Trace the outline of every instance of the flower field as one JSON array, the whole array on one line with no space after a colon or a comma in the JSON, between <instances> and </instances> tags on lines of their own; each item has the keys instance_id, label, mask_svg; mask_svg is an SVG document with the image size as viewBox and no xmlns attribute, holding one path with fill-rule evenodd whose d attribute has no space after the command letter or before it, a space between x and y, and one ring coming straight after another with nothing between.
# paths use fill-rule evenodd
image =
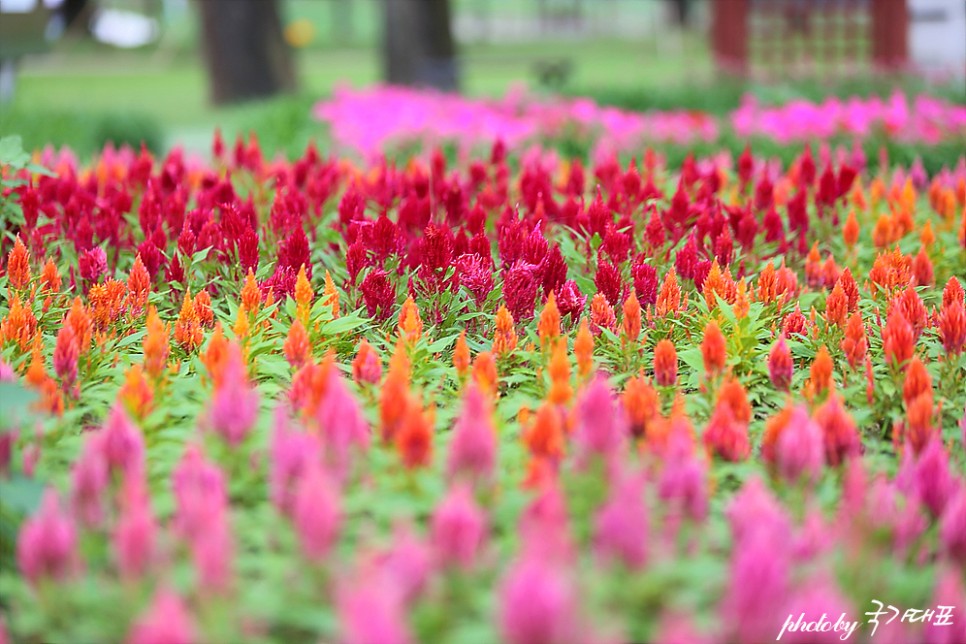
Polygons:
<instances>
[{"instance_id":1,"label":"flower field","mask_svg":"<svg viewBox=\"0 0 966 644\"><path fill-rule=\"evenodd\" d=\"M264 159L255 138L229 145L216 137L210 162L112 149L86 164L64 152L31 158L3 141L0 342L0 642L206 642L605 642L841 641L842 633L787 628L799 616L859 621L852 641L966 642L966 161L929 177L921 167L866 171L853 157L804 145L790 167L753 154L690 157L675 167L646 147L621 162L606 148L583 160L529 145L548 130L527 130L486 145L486 126L466 135L473 148L447 157L433 140L394 162L375 155L392 136L360 120L342 130L342 145L364 155L329 156L312 147L294 161ZM920 139L962 132L962 115L947 111L942 131L923 104L894 118ZM807 135L782 127L785 116L748 104L733 119L796 142ZM875 600L900 608L904 618L869 623ZM692 116L655 126L697 137ZM356 95L342 114L368 115ZM452 119L493 124L492 112ZM873 121L891 123L887 103ZM318 110L339 119L335 102Z\"/></svg>"}]
</instances>

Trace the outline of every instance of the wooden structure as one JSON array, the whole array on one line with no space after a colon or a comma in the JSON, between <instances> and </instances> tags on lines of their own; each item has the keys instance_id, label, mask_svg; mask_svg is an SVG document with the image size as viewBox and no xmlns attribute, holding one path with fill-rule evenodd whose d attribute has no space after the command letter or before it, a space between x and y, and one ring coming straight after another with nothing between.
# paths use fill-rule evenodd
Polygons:
<instances>
[{"instance_id":1,"label":"wooden structure","mask_svg":"<svg viewBox=\"0 0 966 644\"><path fill-rule=\"evenodd\" d=\"M798 76L839 77L861 72L878 71L893 72L905 69L908 59L908 15L907 0L711 0L711 41L716 63L723 72L744 77L764 78Z\"/></svg>"}]
</instances>

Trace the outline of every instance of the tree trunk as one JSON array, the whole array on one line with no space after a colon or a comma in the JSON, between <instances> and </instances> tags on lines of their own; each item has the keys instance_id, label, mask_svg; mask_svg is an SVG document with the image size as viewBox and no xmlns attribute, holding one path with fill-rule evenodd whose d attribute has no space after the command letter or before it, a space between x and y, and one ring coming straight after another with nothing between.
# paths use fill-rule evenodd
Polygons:
<instances>
[{"instance_id":1,"label":"tree trunk","mask_svg":"<svg viewBox=\"0 0 966 644\"><path fill-rule=\"evenodd\" d=\"M296 90L296 80L292 53L283 36L278 0L199 0L202 24L202 46L209 77L211 99L217 105L271 96Z\"/></svg>"},{"instance_id":2,"label":"tree trunk","mask_svg":"<svg viewBox=\"0 0 966 644\"><path fill-rule=\"evenodd\" d=\"M456 60L455 44L451 30L451 14L448 0L384 0L384 78L392 84L435 88L446 91L457 91L459 87L459 72Z\"/></svg>"}]
</instances>

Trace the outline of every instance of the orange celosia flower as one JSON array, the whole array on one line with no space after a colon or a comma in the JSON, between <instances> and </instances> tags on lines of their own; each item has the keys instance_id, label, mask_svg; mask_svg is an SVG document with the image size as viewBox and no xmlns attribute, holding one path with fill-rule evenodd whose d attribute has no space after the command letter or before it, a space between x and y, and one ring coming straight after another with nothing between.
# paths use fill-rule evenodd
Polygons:
<instances>
[{"instance_id":1,"label":"orange celosia flower","mask_svg":"<svg viewBox=\"0 0 966 644\"><path fill-rule=\"evenodd\" d=\"M391 363L387 375L380 390L380 433L384 444L393 441L406 414L409 400L408 374Z\"/></svg>"},{"instance_id":2,"label":"orange celosia flower","mask_svg":"<svg viewBox=\"0 0 966 644\"><path fill-rule=\"evenodd\" d=\"M223 333L221 323L217 323L209 340L206 348L200 357L202 363L206 367L209 377L216 388L220 387L224 368L229 356L229 342Z\"/></svg>"},{"instance_id":3,"label":"orange celosia flower","mask_svg":"<svg viewBox=\"0 0 966 644\"><path fill-rule=\"evenodd\" d=\"M703 287L703 294L709 311L714 309L718 305L717 296L729 303L734 303L737 295L736 286L734 282L729 269L722 272L716 258L712 263L707 277L704 282Z\"/></svg>"},{"instance_id":4,"label":"orange celosia flower","mask_svg":"<svg viewBox=\"0 0 966 644\"><path fill-rule=\"evenodd\" d=\"M822 263L821 254L818 248L818 243L816 240L813 244L806 258L805 265L805 270L806 280L809 285L814 286L818 285L824 282L822 267Z\"/></svg>"},{"instance_id":5,"label":"orange celosia flower","mask_svg":"<svg viewBox=\"0 0 966 644\"><path fill-rule=\"evenodd\" d=\"M865 359L868 346L861 313L856 310L851 316L848 321L844 337L840 345L850 366L854 369L858 367Z\"/></svg>"},{"instance_id":6,"label":"orange celosia flower","mask_svg":"<svg viewBox=\"0 0 966 644\"><path fill-rule=\"evenodd\" d=\"M700 346L706 374L707 376L711 377L719 373L724 369L727 357L726 350L726 340L717 323L713 319L705 326L702 342Z\"/></svg>"},{"instance_id":7,"label":"orange celosia flower","mask_svg":"<svg viewBox=\"0 0 966 644\"><path fill-rule=\"evenodd\" d=\"M893 251L878 254L869 273L869 278L872 283L886 291L890 291L896 288L908 285L912 279L912 274L911 270L912 264L911 258L905 256L897 246Z\"/></svg>"},{"instance_id":8,"label":"orange celosia flower","mask_svg":"<svg viewBox=\"0 0 966 644\"><path fill-rule=\"evenodd\" d=\"M150 291L150 275L142 260L139 252L135 259L129 275L127 284L128 296L128 306L135 318L143 312L147 302Z\"/></svg>"},{"instance_id":9,"label":"orange celosia flower","mask_svg":"<svg viewBox=\"0 0 966 644\"><path fill-rule=\"evenodd\" d=\"M631 289L631 293L625 301L623 305L622 328L624 339L627 343L636 343L640 335L642 322L641 319L641 308L639 302L633 289Z\"/></svg>"},{"instance_id":10,"label":"orange celosia flower","mask_svg":"<svg viewBox=\"0 0 966 644\"><path fill-rule=\"evenodd\" d=\"M49 308L53 301L50 295L60 292L62 284L61 276L56 265L52 259L48 258L43 268L40 276L41 284L41 292L49 295L45 299L43 306L43 311L46 312Z\"/></svg>"},{"instance_id":11,"label":"orange celosia flower","mask_svg":"<svg viewBox=\"0 0 966 644\"><path fill-rule=\"evenodd\" d=\"M195 297L193 302L195 311L200 325L204 328L212 328L214 325L214 315L210 296L206 289L202 289Z\"/></svg>"},{"instance_id":12,"label":"orange celosia flower","mask_svg":"<svg viewBox=\"0 0 966 644\"><path fill-rule=\"evenodd\" d=\"M100 331L104 331L123 314L126 301L126 287L121 281L110 279L103 283L92 285L88 294L92 318L95 328Z\"/></svg>"},{"instance_id":13,"label":"orange celosia flower","mask_svg":"<svg viewBox=\"0 0 966 644\"><path fill-rule=\"evenodd\" d=\"M398 326L400 336L410 343L414 343L421 337L423 325L418 308L411 295L409 296L401 307L399 315Z\"/></svg>"},{"instance_id":14,"label":"orange celosia flower","mask_svg":"<svg viewBox=\"0 0 966 644\"><path fill-rule=\"evenodd\" d=\"M296 281L294 293L296 304L296 315L303 325L303 327L309 323L309 315L314 293L306 274L306 268L303 263L300 267Z\"/></svg>"},{"instance_id":15,"label":"orange celosia flower","mask_svg":"<svg viewBox=\"0 0 966 644\"><path fill-rule=\"evenodd\" d=\"M152 387L145 377L141 364L135 364L128 368L125 374L125 380L118 394L118 398L123 404L128 412L136 418L143 419L150 411L154 396Z\"/></svg>"},{"instance_id":16,"label":"orange celosia flower","mask_svg":"<svg viewBox=\"0 0 966 644\"><path fill-rule=\"evenodd\" d=\"M473 378L481 390L492 396L497 394L498 376L497 367L495 359L491 352L480 352L474 361L472 366Z\"/></svg>"},{"instance_id":17,"label":"orange celosia flower","mask_svg":"<svg viewBox=\"0 0 966 644\"><path fill-rule=\"evenodd\" d=\"M853 249L858 240L860 229L854 209L850 209L842 231L844 242L849 249Z\"/></svg>"},{"instance_id":18,"label":"orange celosia flower","mask_svg":"<svg viewBox=\"0 0 966 644\"><path fill-rule=\"evenodd\" d=\"M737 319L741 319L747 316L750 306L748 295L748 288L746 278L742 278L738 283L733 307L733 311Z\"/></svg>"},{"instance_id":19,"label":"orange celosia flower","mask_svg":"<svg viewBox=\"0 0 966 644\"><path fill-rule=\"evenodd\" d=\"M741 423L746 424L750 423L752 412L744 386L736 379L731 378L722 384L717 393L717 399L719 403L728 405L735 420Z\"/></svg>"},{"instance_id":20,"label":"orange celosia flower","mask_svg":"<svg viewBox=\"0 0 966 644\"><path fill-rule=\"evenodd\" d=\"M308 334L302 321L298 316L292 323L283 346L283 352L287 360L291 366L297 369L302 367L305 363L311 361L311 348Z\"/></svg>"},{"instance_id":21,"label":"orange celosia flower","mask_svg":"<svg viewBox=\"0 0 966 644\"><path fill-rule=\"evenodd\" d=\"M255 279L254 273L250 267L246 280L241 292L241 309L245 311L249 314L257 314L262 301L262 294Z\"/></svg>"},{"instance_id":22,"label":"orange celosia flower","mask_svg":"<svg viewBox=\"0 0 966 644\"><path fill-rule=\"evenodd\" d=\"M25 306L19 296L15 294L12 298L9 311L6 317L0 324L0 336L4 342L16 341L21 351L25 351L31 344L37 332L38 324L37 320L29 306ZM90 336L88 332L88 341Z\"/></svg>"},{"instance_id":23,"label":"orange celosia flower","mask_svg":"<svg viewBox=\"0 0 966 644\"><path fill-rule=\"evenodd\" d=\"M232 327L232 330L235 336L244 343L249 334L251 326L249 321L249 317L244 307L240 307L238 311L235 323Z\"/></svg>"},{"instance_id":24,"label":"orange celosia flower","mask_svg":"<svg viewBox=\"0 0 966 644\"><path fill-rule=\"evenodd\" d=\"M79 297L74 297L71 308L66 315L64 323L72 326L76 337L81 354L84 354L90 347L92 336L92 320L90 315Z\"/></svg>"},{"instance_id":25,"label":"orange celosia flower","mask_svg":"<svg viewBox=\"0 0 966 644\"><path fill-rule=\"evenodd\" d=\"M656 312L659 317L663 317L668 315L677 313L680 307L681 301L681 291L678 283L675 269L672 267L665 276L657 296L656 305Z\"/></svg>"},{"instance_id":26,"label":"orange celosia flower","mask_svg":"<svg viewBox=\"0 0 966 644\"><path fill-rule=\"evenodd\" d=\"M813 393L818 394L826 392L830 389L833 383L833 361L825 345L823 345L818 351L810 367L810 383Z\"/></svg>"},{"instance_id":27,"label":"orange celosia flower","mask_svg":"<svg viewBox=\"0 0 966 644\"><path fill-rule=\"evenodd\" d=\"M935 409L933 403L933 397L931 391L921 395L906 404L906 421L900 430L900 434L897 438L900 444L908 442L916 454L921 452L937 432L937 428L934 421L935 417Z\"/></svg>"},{"instance_id":28,"label":"orange celosia flower","mask_svg":"<svg viewBox=\"0 0 966 644\"><path fill-rule=\"evenodd\" d=\"M505 306L501 305L496 316L493 345L492 349L495 354L499 356L505 355L511 352L516 348L518 340L513 319L511 314Z\"/></svg>"},{"instance_id":29,"label":"orange celosia flower","mask_svg":"<svg viewBox=\"0 0 966 644\"><path fill-rule=\"evenodd\" d=\"M331 308L333 318L339 317L340 313L339 295L329 272L330 271L326 271L325 275L323 297L323 302Z\"/></svg>"},{"instance_id":30,"label":"orange celosia flower","mask_svg":"<svg viewBox=\"0 0 966 644\"><path fill-rule=\"evenodd\" d=\"M840 282L836 283L826 300L826 321L829 325L842 326L845 322L848 315L848 299Z\"/></svg>"},{"instance_id":31,"label":"orange celosia flower","mask_svg":"<svg viewBox=\"0 0 966 644\"><path fill-rule=\"evenodd\" d=\"M194 302L189 290L185 296L179 316L174 328L174 336L177 343L187 351L192 351L202 344L203 334L199 320L195 311Z\"/></svg>"},{"instance_id":32,"label":"orange celosia flower","mask_svg":"<svg viewBox=\"0 0 966 644\"><path fill-rule=\"evenodd\" d=\"M382 369L382 365L380 357L376 350L371 346L367 340L363 339L359 344L356 355L352 362L352 370L353 378L357 384L369 383L370 384L378 384L381 377Z\"/></svg>"},{"instance_id":33,"label":"orange celosia flower","mask_svg":"<svg viewBox=\"0 0 966 644\"><path fill-rule=\"evenodd\" d=\"M565 450L565 436L560 411L550 403L544 403L537 411L532 425L523 432L523 439L532 456L542 459L545 459L552 463L556 463L563 457Z\"/></svg>"},{"instance_id":34,"label":"orange celosia flower","mask_svg":"<svg viewBox=\"0 0 966 644\"><path fill-rule=\"evenodd\" d=\"M660 399L657 391L645 376L631 377L627 382L622 397L622 402L629 420L632 435L638 438L647 437L650 429L659 418L660 414Z\"/></svg>"},{"instance_id":35,"label":"orange celosia flower","mask_svg":"<svg viewBox=\"0 0 966 644\"><path fill-rule=\"evenodd\" d=\"M10 287L18 290L23 289L28 285L31 279L31 273L29 261L29 252L23 243L19 235L17 235L13 248L8 255L7 267L8 283Z\"/></svg>"},{"instance_id":36,"label":"orange celosia flower","mask_svg":"<svg viewBox=\"0 0 966 644\"><path fill-rule=\"evenodd\" d=\"M454 348L453 363L458 375L461 377L465 376L469 369L470 363L470 353L469 348L466 342L466 332L463 330L457 340Z\"/></svg>"},{"instance_id":37,"label":"orange celosia flower","mask_svg":"<svg viewBox=\"0 0 966 644\"><path fill-rule=\"evenodd\" d=\"M593 361L594 339L587 322L586 318L582 318L578 330L573 348L576 357L578 368L578 372L581 378L586 378L591 374L593 367Z\"/></svg>"},{"instance_id":38,"label":"orange celosia flower","mask_svg":"<svg viewBox=\"0 0 966 644\"><path fill-rule=\"evenodd\" d=\"M570 363L567 348L566 338L560 337L554 344L548 370L551 380L551 385L547 400L554 404L564 405L569 402L573 392L570 383Z\"/></svg>"},{"instance_id":39,"label":"orange celosia flower","mask_svg":"<svg viewBox=\"0 0 966 644\"><path fill-rule=\"evenodd\" d=\"M920 234L920 240L923 246L928 249L935 241L935 235L932 226L931 221L927 220Z\"/></svg>"},{"instance_id":40,"label":"orange celosia flower","mask_svg":"<svg viewBox=\"0 0 966 644\"><path fill-rule=\"evenodd\" d=\"M556 302L555 294L552 290L541 313L538 325L538 334L542 346L547 346L548 343L560 335L561 317Z\"/></svg>"},{"instance_id":41,"label":"orange celosia flower","mask_svg":"<svg viewBox=\"0 0 966 644\"><path fill-rule=\"evenodd\" d=\"M674 344L668 339L661 339L654 348L654 368L655 380L658 385L667 387L676 385L677 375L677 354Z\"/></svg>"},{"instance_id":42,"label":"orange celosia flower","mask_svg":"<svg viewBox=\"0 0 966 644\"><path fill-rule=\"evenodd\" d=\"M433 415L431 411L423 411L417 401L411 401L407 406L404 418L394 441L403 463L407 468L412 469L420 467L428 467L431 463L433 451Z\"/></svg>"},{"instance_id":43,"label":"orange celosia flower","mask_svg":"<svg viewBox=\"0 0 966 644\"><path fill-rule=\"evenodd\" d=\"M602 293L596 293L592 299L590 320L592 332L597 335L603 327L611 331L616 331L616 316L613 308Z\"/></svg>"},{"instance_id":44,"label":"orange celosia flower","mask_svg":"<svg viewBox=\"0 0 966 644\"><path fill-rule=\"evenodd\" d=\"M878 248L884 248L898 239L896 224L892 216L883 214L878 217L873 229L872 236L874 245Z\"/></svg>"},{"instance_id":45,"label":"orange celosia flower","mask_svg":"<svg viewBox=\"0 0 966 644\"><path fill-rule=\"evenodd\" d=\"M42 342L38 336L33 343L31 354L31 361L24 379L26 383L40 393L40 399L33 404L35 409L59 416L63 414L64 402L61 392L55 380L47 373L42 352Z\"/></svg>"},{"instance_id":46,"label":"orange celosia flower","mask_svg":"<svg viewBox=\"0 0 966 644\"><path fill-rule=\"evenodd\" d=\"M158 379L166 369L170 349L168 324L162 322L154 305L149 307L146 322L146 333L143 343L144 367L148 374L153 378Z\"/></svg>"}]
</instances>

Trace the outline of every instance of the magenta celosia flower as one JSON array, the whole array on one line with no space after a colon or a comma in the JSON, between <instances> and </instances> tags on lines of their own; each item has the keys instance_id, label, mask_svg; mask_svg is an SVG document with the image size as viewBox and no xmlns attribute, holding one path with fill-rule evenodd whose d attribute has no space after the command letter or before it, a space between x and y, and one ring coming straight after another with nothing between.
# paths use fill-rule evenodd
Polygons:
<instances>
[{"instance_id":1,"label":"magenta celosia flower","mask_svg":"<svg viewBox=\"0 0 966 644\"><path fill-rule=\"evenodd\" d=\"M534 271L535 267L522 261L517 261L510 268L503 271L503 298L508 309L516 322L520 323L530 320L533 316L536 303L537 287Z\"/></svg>"},{"instance_id":2,"label":"magenta celosia flower","mask_svg":"<svg viewBox=\"0 0 966 644\"><path fill-rule=\"evenodd\" d=\"M360 287L367 310L369 316L381 320L387 319L392 313L394 307L396 295L394 286L389 280L385 271L377 268L370 271L363 280Z\"/></svg>"},{"instance_id":3,"label":"magenta celosia flower","mask_svg":"<svg viewBox=\"0 0 966 644\"><path fill-rule=\"evenodd\" d=\"M339 491L335 487L330 478L317 463L311 462L303 473L296 487L293 505L292 517L303 553L308 558L315 561L324 560L338 537L342 519L341 500Z\"/></svg>"},{"instance_id":4,"label":"magenta celosia flower","mask_svg":"<svg viewBox=\"0 0 966 644\"><path fill-rule=\"evenodd\" d=\"M537 557L543 557L556 561L569 561L573 554L573 546L570 534L567 504L564 495L556 483L547 483L526 509L521 516L519 530L521 541L521 552Z\"/></svg>"},{"instance_id":5,"label":"magenta celosia flower","mask_svg":"<svg viewBox=\"0 0 966 644\"><path fill-rule=\"evenodd\" d=\"M457 484L452 488L436 509L431 520L431 543L440 563L444 566L472 567L486 543L487 521L485 513L474 500L469 488L462 484Z\"/></svg>"},{"instance_id":6,"label":"magenta celosia flower","mask_svg":"<svg viewBox=\"0 0 966 644\"><path fill-rule=\"evenodd\" d=\"M940 438L934 437L927 446L919 455L915 463L915 480L914 489L920 500L930 511L934 517L941 517L948 502L956 492L956 481L949 470L949 458Z\"/></svg>"},{"instance_id":7,"label":"magenta celosia flower","mask_svg":"<svg viewBox=\"0 0 966 644\"><path fill-rule=\"evenodd\" d=\"M503 638L510 644L529 644L535 642L548 642L561 643L581 641L578 617L578 597L572 581L565 570L545 560L531 556L525 556L512 565L500 588L499 610L500 630Z\"/></svg>"},{"instance_id":8,"label":"magenta celosia flower","mask_svg":"<svg viewBox=\"0 0 966 644\"><path fill-rule=\"evenodd\" d=\"M71 509L74 516L84 525L93 527L99 525L104 516L104 494L109 481L109 472L101 438L105 434L89 434L86 439L80 456L73 466L71 476Z\"/></svg>"},{"instance_id":9,"label":"magenta celosia flower","mask_svg":"<svg viewBox=\"0 0 966 644\"><path fill-rule=\"evenodd\" d=\"M793 411L788 423L779 436L776 448L776 463L779 471L786 480L793 483L804 479L812 483L816 482L821 474L825 458L822 430L810 417L806 408L798 405Z\"/></svg>"},{"instance_id":10,"label":"magenta celosia flower","mask_svg":"<svg viewBox=\"0 0 966 644\"><path fill-rule=\"evenodd\" d=\"M644 498L644 480L642 476L631 474L625 476L624 480L614 486L610 497L605 504L598 512L595 519L594 546L597 553L605 560L615 560L630 568L640 568L645 564L648 554L648 530L649 526L648 513Z\"/></svg>"},{"instance_id":11,"label":"magenta celosia flower","mask_svg":"<svg viewBox=\"0 0 966 644\"><path fill-rule=\"evenodd\" d=\"M56 492L52 489L47 489L44 494L39 511L25 521L18 536L17 543L17 562L22 573L30 582L35 583L42 579L63 580L74 570L77 560L77 533L73 520L62 512Z\"/></svg>"},{"instance_id":12,"label":"magenta celosia flower","mask_svg":"<svg viewBox=\"0 0 966 644\"><path fill-rule=\"evenodd\" d=\"M619 453L629 432L629 428L623 406L616 404L613 393L605 377L597 376L586 388L577 402L574 440L583 459L598 455L609 461Z\"/></svg>"},{"instance_id":13,"label":"magenta celosia flower","mask_svg":"<svg viewBox=\"0 0 966 644\"><path fill-rule=\"evenodd\" d=\"M645 257L640 254L631 267L631 274L636 296L641 306L654 305L656 302L658 283L657 271L655 267L645 262Z\"/></svg>"},{"instance_id":14,"label":"magenta celosia flower","mask_svg":"<svg viewBox=\"0 0 966 644\"><path fill-rule=\"evenodd\" d=\"M281 406L276 410L270 447L271 461L269 480L271 501L282 514L291 513L295 487L300 479L308 464L320 458L320 447L318 439L313 435L292 429L290 423L287 410Z\"/></svg>"},{"instance_id":15,"label":"magenta celosia flower","mask_svg":"<svg viewBox=\"0 0 966 644\"><path fill-rule=\"evenodd\" d=\"M843 615L845 620L856 620L856 609L842 594L834 580L824 577L807 582L802 588L792 591L791 596L776 616L771 628L764 638L770 641L779 636L782 642L833 644L842 641L842 632L831 629L827 631L817 631L792 630L791 625L797 622L800 616L804 615L801 622L814 622L820 620L823 615L833 624ZM771 601L773 605L782 595L775 595Z\"/></svg>"},{"instance_id":16,"label":"magenta celosia flower","mask_svg":"<svg viewBox=\"0 0 966 644\"><path fill-rule=\"evenodd\" d=\"M952 607L953 617L947 625L937 624L938 619L930 621L925 625L922 641L926 644L960 644L966 640L966 621L962 618L964 607L966 603L966 584L963 580L961 569L957 570L955 566L941 567L937 573L938 578L934 591L930 606L943 606Z\"/></svg>"},{"instance_id":17,"label":"magenta celosia flower","mask_svg":"<svg viewBox=\"0 0 966 644\"><path fill-rule=\"evenodd\" d=\"M769 354L768 361L768 366L769 378L774 387L781 391L787 391L791 382L793 371L793 361L791 353L786 341L784 335L780 335L778 340L773 347Z\"/></svg>"},{"instance_id":18,"label":"magenta celosia flower","mask_svg":"<svg viewBox=\"0 0 966 644\"><path fill-rule=\"evenodd\" d=\"M665 511L676 520L687 517L697 521L703 521L707 515L709 504L708 497L707 462L697 454L688 435L680 431L675 431L669 436L665 456L665 461L658 484L658 493L664 504Z\"/></svg>"},{"instance_id":19,"label":"magenta celosia flower","mask_svg":"<svg viewBox=\"0 0 966 644\"><path fill-rule=\"evenodd\" d=\"M139 473L143 471L145 454L144 440L140 430L130 419L119 402L112 409L100 432L101 437L98 443L103 450L108 466L113 470L129 474Z\"/></svg>"},{"instance_id":20,"label":"magenta celosia flower","mask_svg":"<svg viewBox=\"0 0 966 644\"><path fill-rule=\"evenodd\" d=\"M223 370L220 384L213 392L208 412L208 420L212 429L232 447L237 447L248 435L257 419L259 404L259 393L250 386L240 347L232 342L228 349L228 355Z\"/></svg>"},{"instance_id":21,"label":"magenta celosia flower","mask_svg":"<svg viewBox=\"0 0 966 644\"><path fill-rule=\"evenodd\" d=\"M571 280L567 280L554 291L557 306L561 316L571 315L571 321L576 321L583 312L586 302L586 296L581 293L575 281Z\"/></svg>"},{"instance_id":22,"label":"magenta celosia flower","mask_svg":"<svg viewBox=\"0 0 966 644\"><path fill-rule=\"evenodd\" d=\"M176 505L175 524L181 535L190 540L206 529L208 521L224 512L227 506L227 494L223 475L217 466L207 461L197 446L190 444L181 460L172 473L171 478Z\"/></svg>"},{"instance_id":23,"label":"magenta celosia flower","mask_svg":"<svg viewBox=\"0 0 966 644\"><path fill-rule=\"evenodd\" d=\"M791 541L792 529L791 520L785 509L758 476L747 481L738 493L733 498L725 511L736 543L758 531L764 530L774 535L775 542L787 543Z\"/></svg>"},{"instance_id":24,"label":"magenta celosia flower","mask_svg":"<svg viewBox=\"0 0 966 644\"><path fill-rule=\"evenodd\" d=\"M370 428L357 401L347 387L345 379L333 368L324 395L316 410L316 419L320 432L325 460L331 474L340 481L348 471L352 448L363 450L368 449L370 437Z\"/></svg>"},{"instance_id":25,"label":"magenta celosia flower","mask_svg":"<svg viewBox=\"0 0 966 644\"><path fill-rule=\"evenodd\" d=\"M394 531L391 548L381 556L378 562L382 570L387 574L392 577L407 603L416 599L429 581L432 571L432 558L430 550L427 545L413 534L412 528L404 524L399 524Z\"/></svg>"},{"instance_id":26,"label":"magenta celosia flower","mask_svg":"<svg viewBox=\"0 0 966 644\"><path fill-rule=\"evenodd\" d=\"M107 258L105 250L102 247L96 246L80 254L78 261L78 267L82 278L90 282L96 282L107 270Z\"/></svg>"},{"instance_id":27,"label":"magenta celosia flower","mask_svg":"<svg viewBox=\"0 0 966 644\"><path fill-rule=\"evenodd\" d=\"M121 511L113 536L113 545L119 571L125 578L137 578L146 572L153 558L158 528L151 510L149 495L142 482L125 479L122 491Z\"/></svg>"},{"instance_id":28,"label":"magenta celosia flower","mask_svg":"<svg viewBox=\"0 0 966 644\"><path fill-rule=\"evenodd\" d=\"M765 527L745 526L744 538L736 539L732 555L726 591L721 606L723 620L734 641L762 641L772 639L776 633L775 626L784 617L780 599L787 595L790 582L791 563L789 549L778 533Z\"/></svg>"},{"instance_id":29,"label":"magenta celosia flower","mask_svg":"<svg viewBox=\"0 0 966 644\"><path fill-rule=\"evenodd\" d=\"M227 507L213 510L206 518L203 529L192 537L189 544L191 550L193 563L197 574L200 588L205 591L217 592L226 590L231 582L233 562L233 542Z\"/></svg>"},{"instance_id":30,"label":"magenta celosia flower","mask_svg":"<svg viewBox=\"0 0 966 644\"><path fill-rule=\"evenodd\" d=\"M494 283L491 263L475 253L467 253L459 256L454 263L460 284L468 289L473 296L479 308L494 287Z\"/></svg>"},{"instance_id":31,"label":"magenta celosia flower","mask_svg":"<svg viewBox=\"0 0 966 644\"><path fill-rule=\"evenodd\" d=\"M16 374L13 369L8 363L1 359L0 360L0 382L14 382L16 379Z\"/></svg>"},{"instance_id":32,"label":"magenta celosia flower","mask_svg":"<svg viewBox=\"0 0 966 644\"><path fill-rule=\"evenodd\" d=\"M464 396L463 409L454 427L448 453L447 470L450 477L465 475L474 480L489 480L492 476L497 454L496 433L488 400L474 383L470 383Z\"/></svg>"},{"instance_id":33,"label":"magenta celosia flower","mask_svg":"<svg viewBox=\"0 0 966 644\"><path fill-rule=\"evenodd\" d=\"M403 594L399 589L388 583L374 583L370 578L341 584L336 593L336 603L339 627L339 641L345 644L408 644L413 641L407 622Z\"/></svg>"},{"instance_id":34,"label":"magenta celosia flower","mask_svg":"<svg viewBox=\"0 0 966 644\"><path fill-rule=\"evenodd\" d=\"M622 279L619 271L614 265L607 261L599 257L594 282L598 292L602 293L612 307L616 307L623 301L622 294L624 289Z\"/></svg>"},{"instance_id":35,"label":"magenta celosia flower","mask_svg":"<svg viewBox=\"0 0 966 644\"><path fill-rule=\"evenodd\" d=\"M191 616L183 601L174 591L165 588L158 591L146 612L134 625L126 641L130 644L194 644L197 640L197 633Z\"/></svg>"},{"instance_id":36,"label":"magenta celosia flower","mask_svg":"<svg viewBox=\"0 0 966 644\"><path fill-rule=\"evenodd\" d=\"M940 540L942 544L943 550L950 559L957 562L961 565L966 566L966 485L960 484L958 491L947 503L940 522Z\"/></svg>"},{"instance_id":37,"label":"magenta celosia flower","mask_svg":"<svg viewBox=\"0 0 966 644\"><path fill-rule=\"evenodd\" d=\"M78 360L80 348L72 326L68 324L63 324L58 332L52 360L55 372L60 378L65 391L71 391L77 379L78 371Z\"/></svg>"}]
</instances>

